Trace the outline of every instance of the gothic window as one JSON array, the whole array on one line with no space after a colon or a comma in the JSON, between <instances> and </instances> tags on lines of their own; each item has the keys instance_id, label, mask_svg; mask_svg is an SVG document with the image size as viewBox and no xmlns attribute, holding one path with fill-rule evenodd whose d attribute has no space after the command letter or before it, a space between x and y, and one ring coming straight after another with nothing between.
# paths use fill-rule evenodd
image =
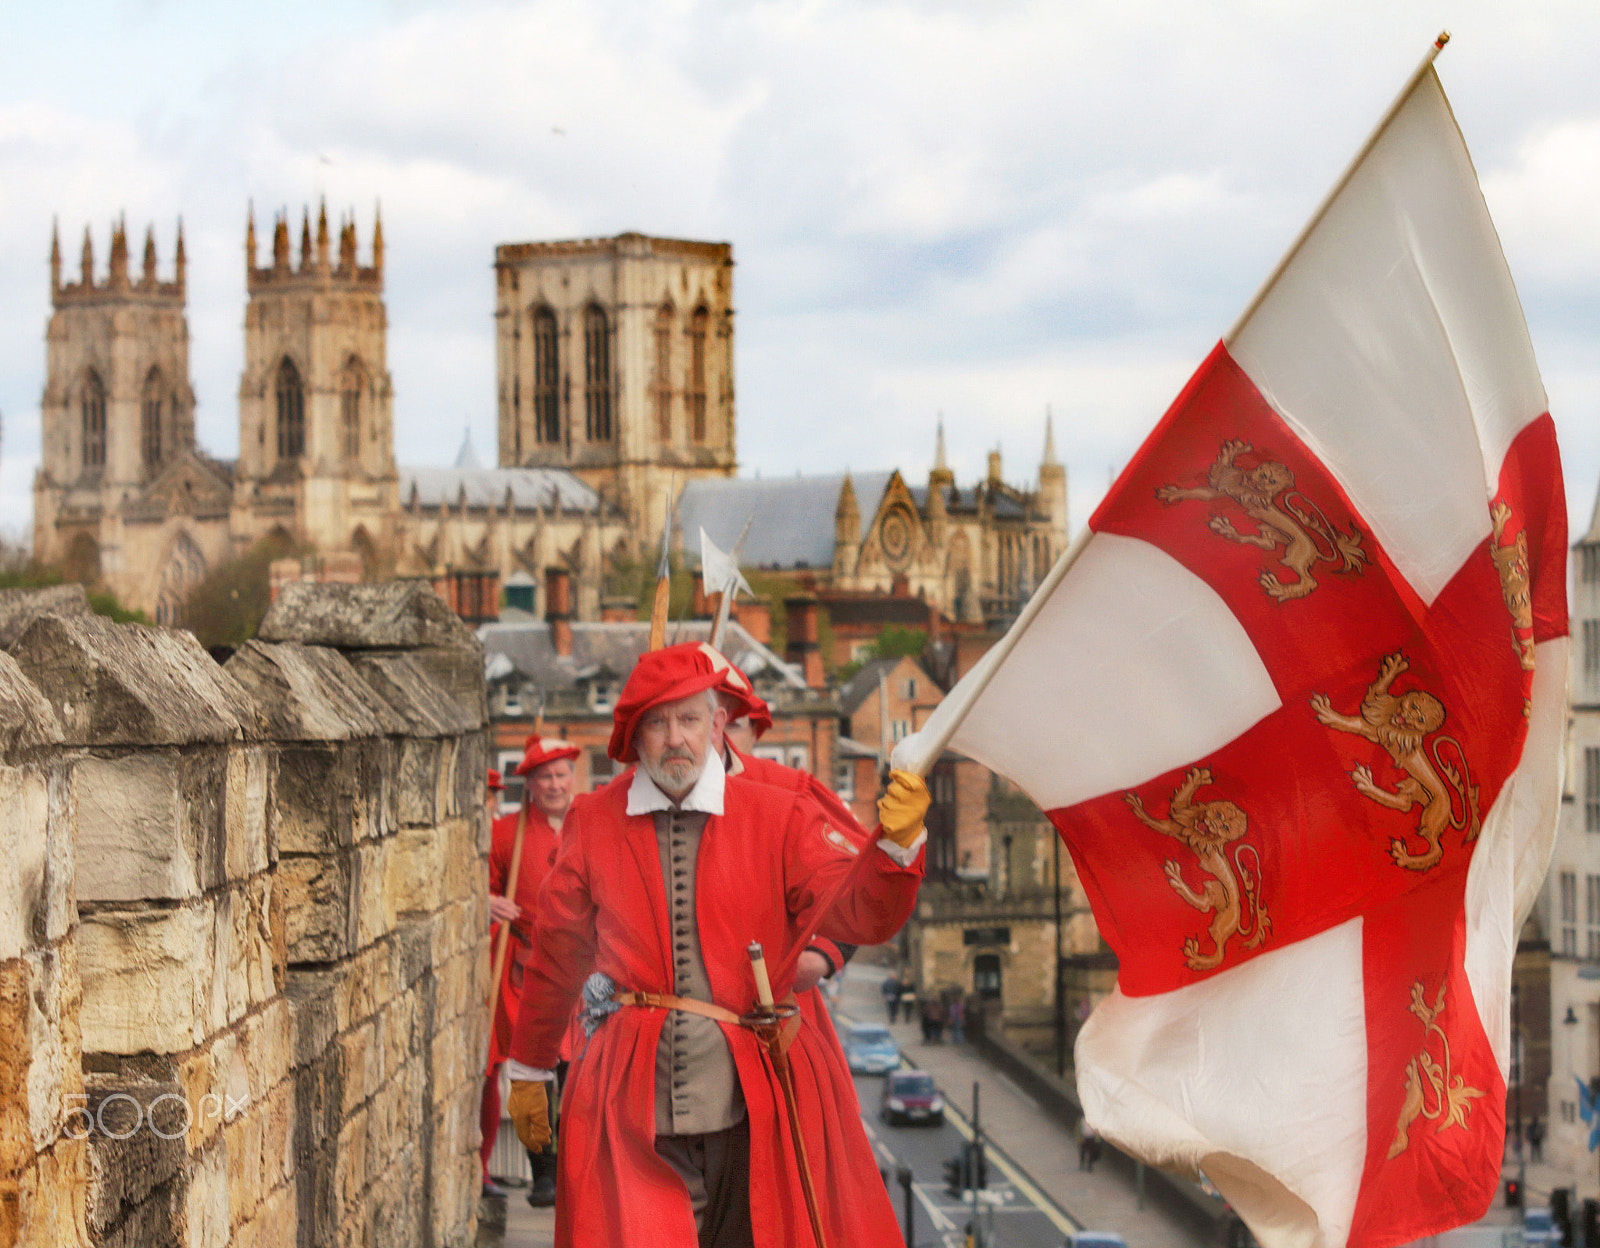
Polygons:
<instances>
[{"instance_id":1,"label":"gothic window","mask_svg":"<svg viewBox=\"0 0 1600 1248\"><path fill-rule=\"evenodd\" d=\"M106 439L106 399L104 387L97 373L91 370L86 375L82 389L81 399L82 433L83 437L82 450L83 463L86 468L102 467L105 461Z\"/></svg>"},{"instance_id":2,"label":"gothic window","mask_svg":"<svg viewBox=\"0 0 1600 1248\"><path fill-rule=\"evenodd\" d=\"M558 393L557 329L555 315L547 306L536 310L533 315L534 370L533 381L533 401L535 441L542 444L554 444L561 440L557 398Z\"/></svg>"},{"instance_id":3,"label":"gothic window","mask_svg":"<svg viewBox=\"0 0 1600 1248\"><path fill-rule=\"evenodd\" d=\"M357 358L352 356L346 364L341 379L341 424L343 453L346 459L358 460L361 452L362 406L362 395L365 388L365 371Z\"/></svg>"},{"instance_id":4,"label":"gothic window","mask_svg":"<svg viewBox=\"0 0 1600 1248\"><path fill-rule=\"evenodd\" d=\"M691 437L695 443L704 443L707 435L706 406L706 337L709 314L703 306L695 310L691 319L689 332L690 344L690 364L687 400Z\"/></svg>"},{"instance_id":5,"label":"gothic window","mask_svg":"<svg viewBox=\"0 0 1600 1248\"><path fill-rule=\"evenodd\" d=\"M305 437L304 393L298 371L287 356L280 363L276 378L277 450L279 459L293 459L305 454Z\"/></svg>"},{"instance_id":6,"label":"gothic window","mask_svg":"<svg viewBox=\"0 0 1600 1248\"><path fill-rule=\"evenodd\" d=\"M586 438L593 443L611 441L611 374L609 329L605 312L597 305L590 305L585 314L585 412Z\"/></svg>"},{"instance_id":7,"label":"gothic window","mask_svg":"<svg viewBox=\"0 0 1600 1248\"><path fill-rule=\"evenodd\" d=\"M205 557L187 533L180 532L174 540L164 569L156 607L157 623L171 626L182 625L185 606L190 593L206 574L207 568Z\"/></svg>"},{"instance_id":8,"label":"gothic window","mask_svg":"<svg viewBox=\"0 0 1600 1248\"><path fill-rule=\"evenodd\" d=\"M148 374L144 385L141 408L141 447L143 463L147 472L153 475L161 466L163 455L163 415L165 388L159 369L153 367Z\"/></svg>"},{"instance_id":9,"label":"gothic window","mask_svg":"<svg viewBox=\"0 0 1600 1248\"><path fill-rule=\"evenodd\" d=\"M674 314L671 304L663 304L656 314L654 328L655 365L654 372L654 397L659 438L664 443L671 443L671 348Z\"/></svg>"}]
</instances>

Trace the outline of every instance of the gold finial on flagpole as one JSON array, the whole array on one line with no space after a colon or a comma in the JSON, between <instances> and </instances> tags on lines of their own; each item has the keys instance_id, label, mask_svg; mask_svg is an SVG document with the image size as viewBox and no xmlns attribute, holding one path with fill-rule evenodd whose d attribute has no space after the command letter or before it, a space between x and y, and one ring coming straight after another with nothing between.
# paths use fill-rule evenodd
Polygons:
<instances>
[{"instance_id":1,"label":"gold finial on flagpole","mask_svg":"<svg viewBox=\"0 0 1600 1248\"><path fill-rule=\"evenodd\" d=\"M1442 50L1445 45L1449 42L1451 37L1450 33L1447 31L1441 31L1434 43L1435 48Z\"/></svg>"}]
</instances>

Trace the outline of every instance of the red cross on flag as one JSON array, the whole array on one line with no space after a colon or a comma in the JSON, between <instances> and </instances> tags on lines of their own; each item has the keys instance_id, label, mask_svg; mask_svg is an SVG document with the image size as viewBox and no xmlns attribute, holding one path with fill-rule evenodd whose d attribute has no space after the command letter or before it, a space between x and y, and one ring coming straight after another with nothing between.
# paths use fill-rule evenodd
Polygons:
<instances>
[{"instance_id":1,"label":"red cross on flag","mask_svg":"<svg viewBox=\"0 0 1600 1248\"><path fill-rule=\"evenodd\" d=\"M898 761L912 764L948 733L951 746L1014 780L1046 811L1068 847L1104 937L1119 959L1118 988L1087 1020L1074 1050L1086 1118L1107 1138L1154 1163L1205 1172L1267 1245L1383 1248L1482 1216L1497 1189L1504 1136L1510 976L1516 937L1548 864L1559 800L1567 657L1565 501L1553 425L1512 280L1430 55L1240 323L1201 366L1010 631L956 689Z\"/></svg>"}]
</instances>

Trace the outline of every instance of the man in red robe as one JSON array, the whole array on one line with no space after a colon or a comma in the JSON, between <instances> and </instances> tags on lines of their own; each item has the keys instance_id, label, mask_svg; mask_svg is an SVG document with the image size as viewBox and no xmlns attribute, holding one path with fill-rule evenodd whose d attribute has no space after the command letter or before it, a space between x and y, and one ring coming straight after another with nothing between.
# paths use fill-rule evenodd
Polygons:
<instances>
[{"instance_id":1,"label":"man in red robe","mask_svg":"<svg viewBox=\"0 0 1600 1248\"><path fill-rule=\"evenodd\" d=\"M834 826L810 793L728 775L710 741L727 716L714 694L724 660L709 648L688 643L647 654L640 660L615 708L611 758L640 765L575 806L538 906L537 941L511 1050L511 1117L530 1149L548 1144L546 1083L579 990L594 1002L593 1035L573 1069L562 1117L556 1243L563 1248L803 1247L813 1240L783 1099L762 1041L737 1022L757 1002L747 945L761 943L776 996L790 993L799 956L815 932L856 944L891 939L912 911L921 877L926 791L917 777L900 773L880 805L880 837L864 849ZM788 1052L799 1119L830 1245L900 1243L895 1217L860 1122L849 1071L813 1029L801 1025Z\"/></svg>"},{"instance_id":2,"label":"man in red robe","mask_svg":"<svg viewBox=\"0 0 1600 1248\"><path fill-rule=\"evenodd\" d=\"M510 935L491 1027L490 1046L480 1111L482 1180L487 1189L496 1190L487 1169L500 1123L499 1079L519 1008L527 963L533 948L533 915L538 893L555 858L560 830L572 801L574 777L573 762L580 752L577 746L561 739L530 736L515 774L524 776L522 847L514 889L508 885L521 812L501 816L493 821L489 864L490 884L491 949L497 949L503 924L510 924ZM531 1155L533 1178L528 1200L538 1207L555 1203L555 1167L549 1154ZM498 773L491 772L491 789L499 780Z\"/></svg>"}]
</instances>

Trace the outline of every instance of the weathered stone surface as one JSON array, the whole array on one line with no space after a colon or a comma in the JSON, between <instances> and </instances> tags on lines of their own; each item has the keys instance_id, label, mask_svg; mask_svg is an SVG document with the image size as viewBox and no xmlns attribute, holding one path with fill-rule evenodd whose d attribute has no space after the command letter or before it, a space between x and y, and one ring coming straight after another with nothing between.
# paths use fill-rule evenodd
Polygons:
<instances>
[{"instance_id":1,"label":"weathered stone surface","mask_svg":"<svg viewBox=\"0 0 1600 1248\"><path fill-rule=\"evenodd\" d=\"M278 881L284 895L288 965L329 962L349 955L356 947L356 897L358 884L353 875L359 870L359 859L348 849L336 853L311 856L285 856L280 859Z\"/></svg>"},{"instance_id":2,"label":"weathered stone surface","mask_svg":"<svg viewBox=\"0 0 1600 1248\"><path fill-rule=\"evenodd\" d=\"M482 650L475 642L474 648L434 646L411 652L410 657L425 674L458 705L461 713L481 724L488 722Z\"/></svg>"},{"instance_id":3,"label":"weathered stone surface","mask_svg":"<svg viewBox=\"0 0 1600 1248\"><path fill-rule=\"evenodd\" d=\"M0 767L0 962L19 956L26 949L43 943L49 928L52 885L58 882L59 872L52 879L48 781L45 774L36 768Z\"/></svg>"},{"instance_id":4,"label":"weathered stone surface","mask_svg":"<svg viewBox=\"0 0 1600 1248\"><path fill-rule=\"evenodd\" d=\"M446 742L408 737L401 742L397 800L398 820L403 827L430 827L443 816L448 804L449 782L452 774L448 767L454 753Z\"/></svg>"},{"instance_id":5,"label":"weathered stone surface","mask_svg":"<svg viewBox=\"0 0 1600 1248\"><path fill-rule=\"evenodd\" d=\"M357 671L384 700L410 724L414 736L441 736L467 733L484 726L484 719L469 707L465 707L418 662L412 653L353 653L349 658Z\"/></svg>"},{"instance_id":6,"label":"weathered stone surface","mask_svg":"<svg viewBox=\"0 0 1600 1248\"><path fill-rule=\"evenodd\" d=\"M80 901L122 901L149 898L177 899L197 896L201 890L198 848L192 842L182 806L179 772L181 759L176 751L165 750L82 759L73 769L78 821L77 886Z\"/></svg>"},{"instance_id":7,"label":"weathered stone surface","mask_svg":"<svg viewBox=\"0 0 1600 1248\"><path fill-rule=\"evenodd\" d=\"M53 707L65 742L72 745L161 745L230 741L257 732L255 708L243 690L199 645L191 633L134 624L117 624L93 614L80 616L46 616L33 619L9 649L21 670Z\"/></svg>"},{"instance_id":8,"label":"weathered stone surface","mask_svg":"<svg viewBox=\"0 0 1600 1248\"><path fill-rule=\"evenodd\" d=\"M289 641L348 649L406 649L424 646L476 646L476 638L431 587L416 581L367 585L292 583L285 586L263 620L257 635L266 642Z\"/></svg>"},{"instance_id":9,"label":"weathered stone surface","mask_svg":"<svg viewBox=\"0 0 1600 1248\"><path fill-rule=\"evenodd\" d=\"M231 880L238 880L267 869L276 857L274 774L273 759L265 747L253 745L235 746L228 754L225 809L226 875Z\"/></svg>"},{"instance_id":10,"label":"weathered stone surface","mask_svg":"<svg viewBox=\"0 0 1600 1248\"><path fill-rule=\"evenodd\" d=\"M91 610L84 587L79 584L66 584L34 589L0 589L0 647L9 648L34 618L46 615L69 616L90 614Z\"/></svg>"},{"instance_id":11,"label":"weathered stone surface","mask_svg":"<svg viewBox=\"0 0 1600 1248\"><path fill-rule=\"evenodd\" d=\"M405 734L410 728L404 719L376 694L337 650L291 642L269 645L252 640L230 657L225 670L253 696L265 719L268 736L277 741L339 741L357 738Z\"/></svg>"},{"instance_id":12,"label":"weathered stone surface","mask_svg":"<svg viewBox=\"0 0 1600 1248\"><path fill-rule=\"evenodd\" d=\"M0 756L14 759L26 751L34 750L62 741L62 732L53 708L9 654L0 651Z\"/></svg>"},{"instance_id":13,"label":"weathered stone surface","mask_svg":"<svg viewBox=\"0 0 1600 1248\"><path fill-rule=\"evenodd\" d=\"M93 1071L87 1077L86 1121L94 1124L88 1136L94 1178L89 1203L89 1224L99 1242L129 1244L181 1244L188 1155L183 1128L185 1097L169 1065L156 1061L117 1063L113 1069Z\"/></svg>"},{"instance_id":14,"label":"weathered stone surface","mask_svg":"<svg viewBox=\"0 0 1600 1248\"><path fill-rule=\"evenodd\" d=\"M85 1053L131 1054L147 1051L164 1055L190 1049L222 1025L223 1002L217 1000L219 972L216 947L216 916L209 901L204 901L170 910L92 913L84 916L78 928L79 964L83 987L82 1032Z\"/></svg>"}]
</instances>

